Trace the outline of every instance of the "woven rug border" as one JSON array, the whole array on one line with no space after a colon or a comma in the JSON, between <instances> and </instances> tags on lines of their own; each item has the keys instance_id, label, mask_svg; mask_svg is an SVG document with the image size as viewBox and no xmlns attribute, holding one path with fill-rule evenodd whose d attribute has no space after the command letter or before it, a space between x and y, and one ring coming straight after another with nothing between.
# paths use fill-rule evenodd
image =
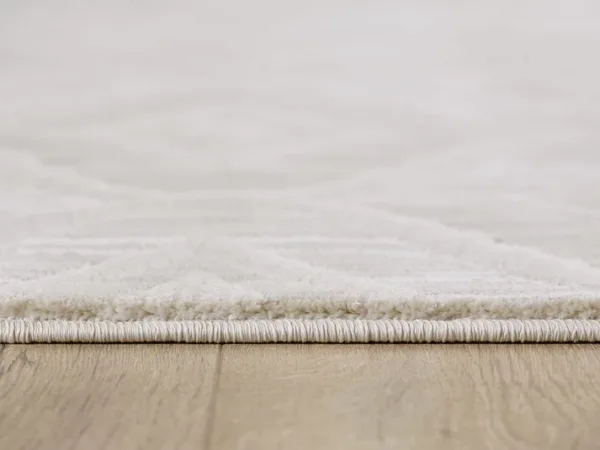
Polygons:
<instances>
[{"instance_id":1,"label":"woven rug border","mask_svg":"<svg viewBox=\"0 0 600 450\"><path fill-rule=\"evenodd\" d=\"M119 322L14 319L0 319L0 343L113 343L124 342L249 343L363 343L371 342L424 343L479 342L504 343L545 342L600 342L600 320L525 320L511 319L507 320L465 319L446 321L414 320L408 321L392 319L373 320L359 319L279 319L275 320L257 319L230 321L220 320L198 321L147 321Z\"/></svg>"}]
</instances>

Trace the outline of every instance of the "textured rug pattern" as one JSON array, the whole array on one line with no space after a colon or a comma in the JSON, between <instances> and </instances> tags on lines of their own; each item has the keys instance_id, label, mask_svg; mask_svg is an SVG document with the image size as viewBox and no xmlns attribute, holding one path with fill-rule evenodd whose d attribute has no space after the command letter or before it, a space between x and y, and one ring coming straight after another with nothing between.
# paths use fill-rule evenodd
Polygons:
<instances>
[{"instance_id":1,"label":"textured rug pattern","mask_svg":"<svg viewBox=\"0 0 600 450\"><path fill-rule=\"evenodd\" d=\"M382 320L399 330L417 320L445 324L465 321L569 320L536 338L569 340L569 330L599 326L600 314L600 98L600 30L600 6L581 0L571 2L527 0L518 2L434 1L282 2L196 1L192 2L54 2L50 5L8 2L0 16L0 337L6 341L56 320L62 323L48 339L78 324L154 321L203 327L212 321L242 328L233 340L243 340L243 321L332 321L352 331L379 325L348 325L350 320ZM599 327L594 330L578 338L597 339ZM492 328L506 338L506 328ZM152 330L140 340L152 340Z\"/></svg>"}]
</instances>

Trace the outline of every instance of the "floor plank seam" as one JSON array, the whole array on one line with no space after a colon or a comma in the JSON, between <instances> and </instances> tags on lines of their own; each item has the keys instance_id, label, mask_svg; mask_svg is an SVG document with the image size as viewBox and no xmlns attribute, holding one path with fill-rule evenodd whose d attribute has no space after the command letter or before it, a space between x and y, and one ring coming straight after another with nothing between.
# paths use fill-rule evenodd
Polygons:
<instances>
[{"instance_id":1,"label":"floor plank seam","mask_svg":"<svg viewBox=\"0 0 600 450\"><path fill-rule=\"evenodd\" d=\"M208 416L206 420L206 423L204 447L207 450L212 450L212 439L214 427L220 383L223 358L223 344L219 344L218 348L217 359L215 366L214 377L208 409Z\"/></svg>"}]
</instances>

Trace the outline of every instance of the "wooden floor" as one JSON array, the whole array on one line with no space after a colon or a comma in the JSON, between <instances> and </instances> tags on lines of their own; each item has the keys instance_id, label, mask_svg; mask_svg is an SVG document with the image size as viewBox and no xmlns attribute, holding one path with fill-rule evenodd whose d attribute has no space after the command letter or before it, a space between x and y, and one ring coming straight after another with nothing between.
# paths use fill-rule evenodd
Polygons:
<instances>
[{"instance_id":1,"label":"wooden floor","mask_svg":"<svg viewBox=\"0 0 600 450\"><path fill-rule=\"evenodd\" d=\"M14 450L31 449L170 449L266 450L275 449L558 449L600 449L600 345L150 345L8 345L0 348L0 449Z\"/></svg>"}]
</instances>

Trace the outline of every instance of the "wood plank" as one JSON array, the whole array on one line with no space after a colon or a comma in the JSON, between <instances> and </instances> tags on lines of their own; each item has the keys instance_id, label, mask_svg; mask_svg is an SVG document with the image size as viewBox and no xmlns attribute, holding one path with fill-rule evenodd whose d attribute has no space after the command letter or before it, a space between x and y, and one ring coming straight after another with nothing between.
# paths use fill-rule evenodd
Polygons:
<instances>
[{"instance_id":1,"label":"wood plank","mask_svg":"<svg viewBox=\"0 0 600 450\"><path fill-rule=\"evenodd\" d=\"M351 449L396 448L409 449L588 449L597 448L600 439L600 345L234 345L223 347L222 367L210 447L215 450L325 449Z\"/></svg>"},{"instance_id":2,"label":"wood plank","mask_svg":"<svg viewBox=\"0 0 600 450\"><path fill-rule=\"evenodd\" d=\"M0 357L0 448L13 450L68 449L197 449L206 447L207 431L218 359L219 345L9 345L4 347Z\"/></svg>"},{"instance_id":3,"label":"wood plank","mask_svg":"<svg viewBox=\"0 0 600 450\"><path fill-rule=\"evenodd\" d=\"M210 440L212 449L328 448L358 449L365 448L481 449L490 448L535 449L596 448L600 433L595 425L600 414L600 345L371 345L367 346L307 345L224 346L221 376L217 383L219 363L218 346L168 345L26 345L5 347L0 355L0 448L23 449L102 449L207 448L208 428L213 424Z\"/></svg>"}]
</instances>

